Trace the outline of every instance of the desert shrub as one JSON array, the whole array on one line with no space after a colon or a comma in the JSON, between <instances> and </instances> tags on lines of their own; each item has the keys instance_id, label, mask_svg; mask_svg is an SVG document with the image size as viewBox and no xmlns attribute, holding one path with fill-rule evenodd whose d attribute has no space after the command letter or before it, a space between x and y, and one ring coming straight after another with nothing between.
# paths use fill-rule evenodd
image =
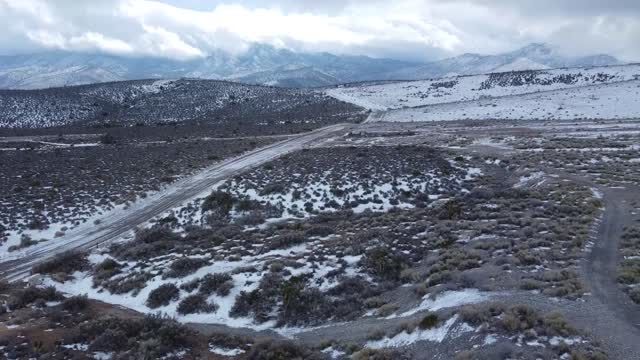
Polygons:
<instances>
[{"instance_id":1,"label":"desert shrub","mask_svg":"<svg viewBox=\"0 0 640 360\"><path fill-rule=\"evenodd\" d=\"M517 305L507 308L498 304L482 306L466 306L459 312L461 320L474 326L479 326L485 324L489 324L491 328L499 328L510 334L532 332L542 336L558 336L567 337L577 334L576 330L569 326L560 313L552 313L542 316L532 308L526 305Z\"/></svg>"},{"instance_id":2,"label":"desert shrub","mask_svg":"<svg viewBox=\"0 0 640 360\"><path fill-rule=\"evenodd\" d=\"M280 287L283 281L282 276L276 273L267 273L261 280L257 289L250 292L241 291L239 295L236 297L235 302L230 312L230 316L235 317L244 317L253 316L258 323L263 323L269 320L272 310L277 304Z\"/></svg>"},{"instance_id":3,"label":"desert shrub","mask_svg":"<svg viewBox=\"0 0 640 360\"><path fill-rule=\"evenodd\" d=\"M501 320L501 324L504 329L510 332L514 332L523 331L534 328L538 319L537 313L531 308L525 305L517 305L512 307L505 312Z\"/></svg>"},{"instance_id":4,"label":"desert shrub","mask_svg":"<svg viewBox=\"0 0 640 360\"><path fill-rule=\"evenodd\" d=\"M361 265L370 273L381 278L389 280L398 280L402 271L407 265L403 257L392 253L388 249L381 247L377 247L367 252L363 259L361 261Z\"/></svg>"},{"instance_id":5,"label":"desert shrub","mask_svg":"<svg viewBox=\"0 0 640 360\"><path fill-rule=\"evenodd\" d=\"M166 278L181 278L191 274L195 272L202 267L208 264L207 260L199 258L195 258L183 257L171 263L169 267L169 271L163 275Z\"/></svg>"},{"instance_id":6,"label":"desert shrub","mask_svg":"<svg viewBox=\"0 0 640 360\"><path fill-rule=\"evenodd\" d=\"M372 341L377 341L383 339L386 335L386 331L382 330L377 330L368 334L367 339L367 340Z\"/></svg>"},{"instance_id":7,"label":"desert shrub","mask_svg":"<svg viewBox=\"0 0 640 360\"><path fill-rule=\"evenodd\" d=\"M232 274L253 273L256 273L260 271L254 266L243 266L237 268L232 271Z\"/></svg>"},{"instance_id":8,"label":"desert shrub","mask_svg":"<svg viewBox=\"0 0 640 360\"><path fill-rule=\"evenodd\" d=\"M199 289L198 288L200 284L200 279L194 279L190 281L182 284L180 285L180 289L186 291L190 293L197 289Z\"/></svg>"},{"instance_id":9,"label":"desert shrub","mask_svg":"<svg viewBox=\"0 0 640 360\"><path fill-rule=\"evenodd\" d=\"M274 261L276 262L271 263L269 267L269 271L275 273L283 271L285 269L285 265L283 262L279 261Z\"/></svg>"},{"instance_id":10,"label":"desert shrub","mask_svg":"<svg viewBox=\"0 0 640 360\"><path fill-rule=\"evenodd\" d=\"M221 274L208 274L201 279L199 290L200 293L208 296L215 293L220 296L227 296L233 287L232 277L228 274L225 273Z\"/></svg>"},{"instance_id":11,"label":"desert shrub","mask_svg":"<svg viewBox=\"0 0 640 360\"><path fill-rule=\"evenodd\" d=\"M169 353L192 349L196 344L197 335L191 330L179 324L175 320L155 315L150 315L141 319L137 318L104 318L88 322L81 325L80 334L84 338L82 342L90 343L89 350L93 352L100 351L124 355L118 358L151 359L161 358Z\"/></svg>"},{"instance_id":12,"label":"desert shrub","mask_svg":"<svg viewBox=\"0 0 640 360\"><path fill-rule=\"evenodd\" d=\"M529 266L542 264L542 259L537 255L533 253L529 252L525 250L519 250L515 255L522 265Z\"/></svg>"},{"instance_id":13,"label":"desert shrub","mask_svg":"<svg viewBox=\"0 0 640 360\"><path fill-rule=\"evenodd\" d=\"M286 248L300 244L305 242L305 238L304 233L296 231L289 231L279 235L271 241L270 246L271 249L277 249Z\"/></svg>"},{"instance_id":14,"label":"desert shrub","mask_svg":"<svg viewBox=\"0 0 640 360\"><path fill-rule=\"evenodd\" d=\"M15 310L23 308L30 304L40 301L48 302L51 301L58 301L63 299L63 296L53 287L40 288L31 286L17 291L10 296L7 301L7 307L11 310Z\"/></svg>"},{"instance_id":15,"label":"desert shrub","mask_svg":"<svg viewBox=\"0 0 640 360\"><path fill-rule=\"evenodd\" d=\"M584 292L583 286L575 272L567 270L563 270L559 271L546 271L540 275L537 276L537 280L544 282L545 286L546 286L542 292L544 295L552 297L563 297L571 299L579 298Z\"/></svg>"},{"instance_id":16,"label":"desert shrub","mask_svg":"<svg viewBox=\"0 0 640 360\"><path fill-rule=\"evenodd\" d=\"M170 229L163 226L156 225L147 229L140 229L136 230L134 240L127 243L114 244L111 249L111 253L117 257L128 260L138 260L157 256L172 251L176 246L180 240L180 236Z\"/></svg>"},{"instance_id":17,"label":"desert shrub","mask_svg":"<svg viewBox=\"0 0 640 360\"><path fill-rule=\"evenodd\" d=\"M106 281L101 285L113 294L124 294L133 291L134 296L135 295L146 286L147 281L154 276L150 274L145 272L136 272L124 277L117 277L114 279L110 279Z\"/></svg>"},{"instance_id":18,"label":"desert shrub","mask_svg":"<svg viewBox=\"0 0 640 360\"><path fill-rule=\"evenodd\" d=\"M235 201L232 195L228 193L219 191L213 191L210 195L206 197L201 207L203 212L214 211L220 215L226 217L229 213L233 207Z\"/></svg>"},{"instance_id":19,"label":"desert shrub","mask_svg":"<svg viewBox=\"0 0 640 360\"><path fill-rule=\"evenodd\" d=\"M129 340L125 331L117 329L107 329L96 337L91 343L90 349L94 351L110 351L108 352L124 351L127 347Z\"/></svg>"},{"instance_id":20,"label":"desert shrub","mask_svg":"<svg viewBox=\"0 0 640 360\"><path fill-rule=\"evenodd\" d=\"M279 314L278 319L280 324L294 325L309 325L310 322L315 322L331 316L330 307L324 295L318 290L314 288L306 289L306 279L301 276L296 276L284 282L280 288L280 296L282 300L282 308Z\"/></svg>"},{"instance_id":21,"label":"desert shrub","mask_svg":"<svg viewBox=\"0 0 640 360\"><path fill-rule=\"evenodd\" d=\"M325 237L330 235L334 233L335 231L335 227L317 224L314 224L306 229L305 231L305 235L310 237L313 236Z\"/></svg>"},{"instance_id":22,"label":"desert shrub","mask_svg":"<svg viewBox=\"0 0 640 360\"><path fill-rule=\"evenodd\" d=\"M446 203L442 208L438 217L442 220L453 220L458 219L462 217L463 211L462 205L459 201L455 200L451 200Z\"/></svg>"},{"instance_id":23,"label":"desert shrub","mask_svg":"<svg viewBox=\"0 0 640 360\"><path fill-rule=\"evenodd\" d=\"M384 304L378 308L376 312L376 316L382 317L386 317L392 314L398 310L400 308L396 305L392 304Z\"/></svg>"},{"instance_id":24,"label":"desert shrub","mask_svg":"<svg viewBox=\"0 0 640 360\"><path fill-rule=\"evenodd\" d=\"M253 212L246 214L236 219L235 219L234 223L241 226L254 226L262 224L266 221L266 218L260 213L256 212Z\"/></svg>"},{"instance_id":25,"label":"desert shrub","mask_svg":"<svg viewBox=\"0 0 640 360\"><path fill-rule=\"evenodd\" d=\"M198 227L189 227L185 229L187 233L185 237L183 243L201 246L217 246L223 244L225 239L221 235L216 233L210 229Z\"/></svg>"},{"instance_id":26,"label":"desert shrub","mask_svg":"<svg viewBox=\"0 0 640 360\"><path fill-rule=\"evenodd\" d=\"M285 193L286 191L285 185L281 183L271 183L267 185L260 191L260 195L263 196L269 195L277 193Z\"/></svg>"},{"instance_id":27,"label":"desert shrub","mask_svg":"<svg viewBox=\"0 0 640 360\"><path fill-rule=\"evenodd\" d=\"M251 360L275 360L304 359L321 359L322 357L316 354L311 353L310 351L292 342L284 341L264 341L266 342L261 342L254 345L246 356L246 359Z\"/></svg>"},{"instance_id":28,"label":"desert shrub","mask_svg":"<svg viewBox=\"0 0 640 360\"><path fill-rule=\"evenodd\" d=\"M262 206L261 205L260 203L254 200L246 199L246 198L238 201L236 207L237 210L242 212L246 212L258 209Z\"/></svg>"},{"instance_id":29,"label":"desert shrub","mask_svg":"<svg viewBox=\"0 0 640 360\"><path fill-rule=\"evenodd\" d=\"M482 325L483 323L487 322L492 318L500 315L505 312L505 307L500 304L493 304L485 306L480 306L468 305L463 307L459 313L462 320L467 323L476 326Z\"/></svg>"},{"instance_id":30,"label":"desert shrub","mask_svg":"<svg viewBox=\"0 0 640 360\"><path fill-rule=\"evenodd\" d=\"M379 295L381 291L363 279L353 278L345 278L343 282L332 288L325 295L315 288L306 286L307 276L296 276L284 281L282 272L270 272L263 277L257 289L250 292L241 292L237 297L231 312L232 317L246 317L251 316L259 323L274 319L274 314L277 314L278 325L306 325L317 324L329 318L336 320L351 320L361 316L366 308L365 303L366 299Z\"/></svg>"},{"instance_id":31,"label":"desert shrub","mask_svg":"<svg viewBox=\"0 0 640 360\"><path fill-rule=\"evenodd\" d=\"M108 145L117 143L115 138L112 134L108 133L104 133L106 134L101 135L99 139L101 144Z\"/></svg>"},{"instance_id":32,"label":"desert shrub","mask_svg":"<svg viewBox=\"0 0 640 360\"><path fill-rule=\"evenodd\" d=\"M539 289L544 285L540 282L535 280L529 279L524 279L521 284L521 289L526 290L535 290Z\"/></svg>"},{"instance_id":33,"label":"desert shrub","mask_svg":"<svg viewBox=\"0 0 640 360\"><path fill-rule=\"evenodd\" d=\"M453 279L453 275L450 271L444 270L442 271L438 271L430 275L429 279L427 281L427 286L431 287L434 286L441 284L446 283Z\"/></svg>"},{"instance_id":34,"label":"desert shrub","mask_svg":"<svg viewBox=\"0 0 640 360\"><path fill-rule=\"evenodd\" d=\"M34 273L47 274L64 274L69 275L73 273L73 272L86 270L89 266L89 262L87 259L87 254L79 252L66 252L57 255L46 261L34 266L32 270Z\"/></svg>"},{"instance_id":35,"label":"desert shrub","mask_svg":"<svg viewBox=\"0 0 640 360\"><path fill-rule=\"evenodd\" d=\"M206 297L200 294L193 294L195 295L190 295L185 298L178 304L177 311L179 314L183 315L199 313L212 313L217 311L218 306L212 303L208 303Z\"/></svg>"},{"instance_id":36,"label":"desert shrub","mask_svg":"<svg viewBox=\"0 0 640 360\"><path fill-rule=\"evenodd\" d=\"M547 315L542 319L543 327L545 334L551 336L561 336L566 337L576 333L576 331L569 325L560 313L555 312Z\"/></svg>"},{"instance_id":37,"label":"desert shrub","mask_svg":"<svg viewBox=\"0 0 640 360\"><path fill-rule=\"evenodd\" d=\"M150 228L139 229L135 231L135 235L134 242L150 244L159 242L170 241L175 241L179 239L179 236L170 229L166 227L160 226L154 226Z\"/></svg>"},{"instance_id":38,"label":"desert shrub","mask_svg":"<svg viewBox=\"0 0 640 360\"><path fill-rule=\"evenodd\" d=\"M19 250L38 244L38 241L33 240L30 236L24 234L21 236L20 243L17 245L13 245L8 248L8 252L13 252Z\"/></svg>"},{"instance_id":39,"label":"desert shrub","mask_svg":"<svg viewBox=\"0 0 640 360\"><path fill-rule=\"evenodd\" d=\"M225 333L215 333L217 334L212 334L209 340L209 344L212 345L228 349L241 349L245 351L249 351L254 342L253 338L243 336L233 335Z\"/></svg>"},{"instance_id":40,"label":"desert shrub","mask_svg":"<svg viewBox=\"0 0 640 360\"><path fill-rule=\"evenodd\" d=\"M630 298L636 303L640 304L640 288L636 287L630 290L628 294L629 294Z\"/></svg>"},{"instance_id":41,"label":"desert shrub","mask_svg":"<svg viewBox=\"0 0 640 360\"><path fill-rule=\"evenodd\" d=\"M401 354L387 350L383 350L366 348L354 353L351 358L353 360L396 360L407 359L409 358L401 355Z\"/></svg>"},{"instance_id":42,"label":"desert shrub","mask_svg":"<svg viewBox=\"0 0 640 360\"><path fill-rule=\"evenodd\" d=\"M94 279L94 283L99 283L116 275L121 272L122 265L116 261L110 258L109 258L94 266L93 273Z\"/></svg>"},{"instance_id":43,"label":"desert shrub","mask_svg":"<svg viewBox=\"0 0 640 360\"><path fill-rule=\"evenodd\" d=\"M418 324L419 328L424 330L429 329L436 327L439 323L439 319L437 314L433 313L432 313L425 315L422 319Z\"/></svg>"},{"instance_id":44,"label":"desert shrub","mask_svg":"<svg viewBox=\"0 0 640 360\"><path fill-rule=\"evenodd\" d=\"M330 305L331 309L331 315L336 319L343 321L353 320L363 314L367 300L375 297L379 295L383 292L383 288L377 287L371 284L367 281L361 278L355 278L350 277L343 278L339 284L327 291L326 295L333 299Z\"/></svg>"},{"instance_id":45,"label":"desert shrub","mask_svg":"<svg viewBox=\"0 0 640 360\"><path fill-rule=\"evenodd\" d=\"M179 296L179 289L173 283L167 283L169 284L164 284L153 290L149 294L146 303L149 308L154 309L163 306L169 305L173 301L178 300Z\"/></svg>"},{"instance_id":46,"label":"desert shrub","mask_svg":"<svg viewBox=\"0 0 640 360\"><path fill-rule=\"evenodd\" d=\"M64 310L71 312L78 312L86 309L89 305L89 301L87 295L82 295L78 296L75 296L68 298L63 301L61 305Z\"/></svg>"},{"instance_id":47,"label":"desert shrub","mask_svg":"<svg viewBox=\"0 0 640 360\"><path fill-rule=\"evenodd\" d=\"M607 360L609 357L600 351L590 352L584 351L586 350L576 349L572 349L568 352L570 355L570 359L575 360Z\"/></svg>"},{"instance_id":48,"label":"desert shrub","mask_svg":"<svg viewBox=\"0 0 640 360\"><path fill-rule=\"evenodd\" d=\"M622 265L619 271L618 278L618 282L623 283L621 284L631 285L635 284L640 283L640 261L632 260L627 260L622 262Z\"/></svg>"}]
</instances>

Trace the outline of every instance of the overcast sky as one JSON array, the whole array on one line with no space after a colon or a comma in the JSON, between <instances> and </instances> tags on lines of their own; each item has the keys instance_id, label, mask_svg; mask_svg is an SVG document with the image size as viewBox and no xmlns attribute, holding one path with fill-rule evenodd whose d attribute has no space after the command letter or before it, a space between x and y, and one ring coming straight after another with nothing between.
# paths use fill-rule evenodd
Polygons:
<instances>
[{"instance_id":1,"label":"overcast sky","mask_svg":"<svg viewBox=\"0 0 640 360\"><path fill-rule=\"evenodd\" d=\"M493 54L512 50L533 42L545 42L570 55L608 53L627 61L640 60L640 0L274 0L21 0L0 0L0 52L6 54L31 52L51 49L106 53L133 56L156 56L181 59L202 57L217 49L241 53L252 42L266 43L299 51L325 51L342 54L353 54L416 60L430 60L470 52Z\"/></svg>"}]
</instances>

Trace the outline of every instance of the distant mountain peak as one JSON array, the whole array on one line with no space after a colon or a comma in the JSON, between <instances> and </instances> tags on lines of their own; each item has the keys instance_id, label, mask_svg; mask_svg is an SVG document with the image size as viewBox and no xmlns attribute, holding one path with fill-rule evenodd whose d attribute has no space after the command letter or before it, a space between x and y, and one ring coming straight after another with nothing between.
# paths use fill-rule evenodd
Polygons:
<instances>
[{"instance_id":1,"label":"distant mountain peak","mask_svg":"<svg viewBox=\"0 0 640 360\"><path fill-rule=\"evenodd\" d=\"M129 58L110 55L57 52L28 55L0 57L0 88L29 89L112 81L157 78L189 78L222 79L250 83L297 87L326 86L340 83L375 80L410 80L442 77L454 74L461 75L522 70L534 70L564 67L589 67L621 64L615 57L599 54L578 58L565 57L560 52L544 43L533 43L511 52L497 55L484 55L469 53L427 64L423 64L387 59L377 59L364 56L351 56L326 53L310 53L298 52L268 44L254 43L243 53L233 54L219 50L213 51L207 58L188 61L177 61L155 58Z\"/></svg>"},{"instance_id":2,"label":"distant mountain peak","mask_svg":"<svg viewBox=\"0 0 640 360\"><path fill-rule=\"evenodd\" d=\"M564 56L551 46L543 43L533 43L510 52L494 55L465 54L412 68L402 69L388 74L386 79L401 80L413 80L434 78L452 75L472 75L486 73L531 70L539 70L555 68L576 67L588 67L614 65L622 64L615 58L608 55L595 55L583 57L570 57Z\"/></svg>"},{"instance_id":3,"label":"distant mountain peak","mask_svg":"<svg viewBox=\"0 0 640 360\"><path fill-rule=\"evenodd\" d=\"M548 45L544 43L532 43L530 44L525 46L517 50L516 51L524 53L540 53L549 54L553 52L554 50Z\"/></svg>"}]
</instances>

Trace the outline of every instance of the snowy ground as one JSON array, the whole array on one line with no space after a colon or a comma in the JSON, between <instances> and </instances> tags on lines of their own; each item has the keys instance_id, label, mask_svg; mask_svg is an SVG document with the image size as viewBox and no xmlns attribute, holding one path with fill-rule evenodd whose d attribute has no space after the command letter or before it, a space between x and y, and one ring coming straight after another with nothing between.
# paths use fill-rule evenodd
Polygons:
<instances>
[{"instance_id":1,"label":"snowy ground","mask_svg":"<svg viewBox=\"0 0 640 360\"><path fill-rule=\"evenodd\" d=\"M449 121L470 119L477 120L487 119L514 120L565 120L588 119L631 119L640 117L640 81L625 82L561 90L517 96L478 100L449 104L432 105L427 107L390 111L384 116L384 121L395 122L430 121Z\"/></svg>"},{"instance_id":2,"label":"snowy ground","mask_svg":"<svg viewBox=\"0 0 640 360\"><path fill-rule=\"evenodd\" d=\"M626 65L613 67L564 69L531 72L533 71L455 77L431 80L389 83L381 85L362 85L351 87L340 87L327 90L327 94L340 100L373 110L389 110L477 100L573 88L602 84L615 83L638 79L640 72L640 65Z\"/></svg>"},{"instance_id":3,"label":"snowy ground","mask_svg":"<svg viewBox=\"0 0 640 360\"><path fill-rule=\"evenodd\" d=\"M201 222L195 231L176 225L177 238L167 241L167 250L148 249L153 255L140 251L138 256L127 250L146 250L143 239L121 244L121 250L103 248L89 257L92 265L63 279L57 274L42 277L45 285L51 285L68 294L79 294L147 314L165 313L184 323L198 323L204 328L244 334L271 329L283 336L314 345L326 341L315 349L332 358L351 357L347 344L355 341L367 351L410 351L432 355L444 349L474 349L480 358L491 358L504 347L539 354L541 358L570 358L565 345L586 349L590 339L579 332L556 330L545 322L546 312L528 328L514 331L509 327L520 317L534 317L528 310L508 309L475 317L472 310L496 304L497 299L517 294L554 303L573 301L580 306L589 299L574 274L584 247L573 238L587 239L598 209L590 210L592 200L602 198L602 193L563 182L546 169L538 169L529 157L543 157L553 145L568 156L583 157L596 149L612 148L620 151L585 160L590 166L622 163L637 164L638 154L626 154L627 148L588 134L591 128L618 131L633 129L627 124L588 122L580 126L558 124L549 138L532 136L530 131L520 140L508 121L506 136L497 135L493 128L486 135L480 127L470 129L458 147L442 146L443 151L428 155L429 147L370 146L308 149L231 178L219 189L238 197L227 221ZM216 274L230 276L228 294L206 293L206 302L216 304L217 310L185 315L177 312L181 302L190 296L202 294L202 278ZM284 296L270 294L268 289L286 289L297 276L303 276L302 300L311 304L296 322L284 317ZM269 225L247 225L237 222L241 195L253 201L252 209L280 208L284 216L264 219ZM458 123L428 124L395 124L375 123L367 126L417 127L414 131L396 135L402 141L436 141L430 136L421 135L417 125L444 136ZM149 307L148 296L162 285L175 284L178 297L159 307ZM205 349L218 356L237 356L252 352L248 347L212 342ZM173 277L168 272L178 260L187 258L205 261L185 276ZM99 280L99 264L109 257L123 266L107 280ZM332 313L347 303L355 303L350 318L314 317L305 314ZM241 298L256 302L266 312L232 313ZM173 209L174 213L204 219L200 199L189 213L184 205ZM405 264L396 277L382 278L371 264L394 271L394 260ZM437 322L431 326L419 325L430 315L437 315ZM493 157L491 149L503 151L514 160ZM498 184L492 183L495 173L509 175ZM563 135L569 130L589 135L569 138ZM140 287L126 288L141 275ZM327 343L343 332L347 338ZM426 195L422 201L413 201L415 194ZM459 214L453 200L464 206ZM367 132L353 139L369 139ZM521 163L516 154L528 157ZM206 197L207 190L193 196Z\"/></svg>"}]
</instances>

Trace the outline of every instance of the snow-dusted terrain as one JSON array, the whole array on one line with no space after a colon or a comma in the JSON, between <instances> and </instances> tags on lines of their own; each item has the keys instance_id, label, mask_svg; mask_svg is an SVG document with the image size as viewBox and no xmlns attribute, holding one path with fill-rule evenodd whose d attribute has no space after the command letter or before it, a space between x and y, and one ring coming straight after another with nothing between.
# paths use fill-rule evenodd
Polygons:
<instances>
[{"instance_id":1,"label":"snow-dusted terrain","mask_svg":"<svg viewBox=\"0 0 640 360\"><path fill-rule=\"evenodd\" d=\"M246 85L222 81L181 79L177 80L142 80L25 91L17 90L0 90L0 128L38 128L71 125L121 125L125 126L192 122L213 124L232 123L236 126L242 123L254 126L292 124L312 124L329 117L342 119L352 111L361 111L349 104L341 103L330 97L314 91Z\"/></svg>"},{"instance_id":2,"label":"snow-dusted terrain","mask_svg":"<svg viewBox=\"0 0 640 360\"><path fill-rule=\"evenodd\" d=\"M404 109L389 112L385 114L384 121L400 122L423 121L448 121L472 119L529 120L541 119L554 120L601 119L628 119L640 117L640 81L625 82L573 88L514 96L455 103L441 104L418 108Z\"/></svg>"},{"instance_id":3,"label":"snow-dusted terrain","mask_svg":"<svg viewBox=\"0 0 640 360\"><path fill-rule=\"evenodd\" d=\"M640 65L549 70L541 59L518 57L493 64L500 73L418 81L398 81L345 85L331 89L297 90L193 79L137 81L34 91L0 91L0 127L148 125L162 123L214 124L222 129L244 123L269 128L298 125L301 131L322 128L274 142L273 136L252 139L251 151L197 153L193 156L219 162L187 170L176 167L174 182L153 189L140 187L125 204L104 197L111 206L82 218L42 211L48 222L0 221L0 276L13 284L0 283L0 354L17 354L29 345L38 354L43 346L33 334L57 341L53 351L89 352L100 358L173 358L237 357L261 360L274 353L283 358L308 358L315 351L321 358L384 359L424 358L443 359L578 359L639 358L637 310L610 294L628 295L636 302L638 281L629 267L624 294L616 282L619 248L630 247L616 231L638 221L638 125L640 114ZM121 138L92 134L79 150L62 136L42 139L20 135L52 130L2 129L13 135L3 156L24 153L25 160L41 150L63 155L56 147L74 149L73 157L89 157L90 150L114 152L127 144ZM51 189L42 178L53 171L18 172L21 160L6 165L12 198L3 204L28 209L48 200L39 194ZM137 126L118 129L128 132L167 128L176 133L189 126ZM93 176L81 166L68 161L70 178ZM178 339L189 328L206 337L197 344ZM168 162L183 162L187 155L162 150ZM134 143L136 152L149 151L146 137ZM283 79L267 71L259 76L276 84ZM72 181L56 185L79 197ZM206 135L200 133L190 146L203 148ZM636 260L637 249L626 249L624 260ZM116 157L103 170L117 175ZM143 321L141 331L121 331L132 328L130 321ZM161 336L147 340L139 334L157 332ZM457 123L453 120L516 120ZM291 69L300 79L309 69ZM186 136L178 151L189 150ZM163 348L154 357L146 348ZM146 161L161 169L165 162ZM34 338L23 343L22 332ZM368 122L353 125L368 114Z\"/></svg>"},{"instance_id":4,"label":"snow-dusted terrain","mask_svg":"<svg viewBox=\"0 0 640 360\"><path fill-rule=\"evenodd\" d=\"M432 80L401 82L373 85L364 84L353 86L343 86L327 90L327 94L340 100L373 110L390 110L479 100L549 91L623 82L640 79L640 65L627 65L620 66L509 72L470 76L452 77Z\"/></svg>"},{"instance_id":5,"label":"snow-dusted terrain","mask_svg":"<svg viewBox=\"0 0 640 360\"><path fill-rule=\"evenodd\" d=\"M145 223L152 218L190 200L201 197L220 181L241 171L271 160L283 155L300 149L322 138L332 136L337 132L345 131L345 125L336 125L258 149L240 156L226 160L211 166L194 175L172 184L142 200L137 202L125 210L118 208L90 220L101 220L97 223L91 222L82 224L54 241L42 242L30 247L14 252L10 255L6 253L1 257L3 261L21 260L25 261L24 266L10 265L4 261L2 272L5 277L11 277L9 273L17 275L16 279L28 275L31 265L30 258L39 256L50 257L66 251L92 246L101 243L95 239L107 236L111 240L120 238L138 226ZM40 239L44 234L31 233L36 239ZM16 234L10 243L14 244L18 239ZM50 232L65 224L60 224L53 227ZM4 246L1 250L8 250Z\"/></svg>"},{"instance_id":6,"label":"snow-dusted terrain","mask_svg":"<svg viewBox=\"0 0 640 360\"><path fill-rule=\"evenodd\" d=\"M355 56L297 52L264 44L255 44L245 52L238 54L215 51L204 58L185 62L158 58L133 58L108 55L59 52L12 56L0 56L0 88L21 89L33 89L86 84L100 82L163 78L195 78L238 81L244 83L291 87L305 87L326 86L357 81L386 80L418 80L454 75L466 75L508 71L573 67L617 65L621 62L612 56L602 54L583 57L568 57L563 52L544 44L531 44L511 52L493 55L467 54L427 63Z\"/></svg>"}]
</instances>

